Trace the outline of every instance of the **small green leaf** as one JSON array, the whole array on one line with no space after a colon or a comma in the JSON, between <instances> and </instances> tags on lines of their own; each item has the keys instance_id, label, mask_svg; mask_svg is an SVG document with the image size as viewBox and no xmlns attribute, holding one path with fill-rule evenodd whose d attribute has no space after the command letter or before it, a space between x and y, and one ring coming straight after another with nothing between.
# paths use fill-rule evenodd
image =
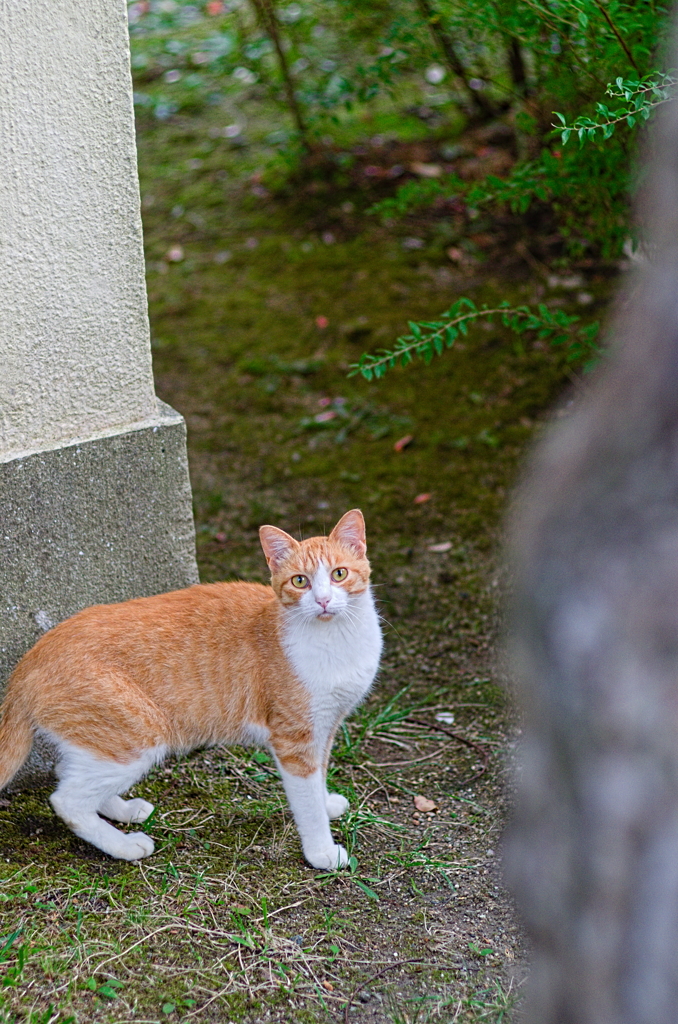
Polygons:
<instances>
[{"instance_id":1,"label":"small green leaf","mask_svg":"<svg viewBox=\"0 0 678 1024\"><path fill-rule=\"evenodd\" d=\"M167 1002L162 1005L162 1012L167 1015L173 1013L176 1008L175 1003Z\"/></svg>"},{"instance_id":2,"label":"small green leaf","mask_svg":"<svg viewBox=\"0 0 678 1024\"><path fill-rule=\"evenodd\" d=\"M369 898L378 902L379 902L379 897L377 893L372 889L364 883L358 879L354 879L355 883L360 889L364 891Z\"/></svg>"},{"instance_id":3,"label":"small green leaf","mask_svg":"<svg viewBox=\"0 0 678 1024\"><path fill-rule=\"evenodd\" d=\"M10 949L14 942L19 936L24 929L20 927L9 935L4 941L2 946L0 949L0 962L6 960L9 953Z\"/></svg>"}]
</instances>

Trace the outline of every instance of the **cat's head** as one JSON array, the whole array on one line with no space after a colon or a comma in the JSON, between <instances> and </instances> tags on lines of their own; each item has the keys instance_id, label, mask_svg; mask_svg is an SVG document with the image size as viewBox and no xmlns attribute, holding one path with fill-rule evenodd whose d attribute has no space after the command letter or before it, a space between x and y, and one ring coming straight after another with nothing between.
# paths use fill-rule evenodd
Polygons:
<instances>
[{"instance_id":1,"label":"cat's head","mask_svg":"<svg viewBox=\"0 0 678 1024\"><path fill-rule=\"evenodd\" d=\"M365 522L359 509L354 509L345 514L327 537L313 537L300 542L276 527L265 525L260 528L260 539L271 573L271 585L284 606L295 609L305 618L329 621L348 612L352 601L369 587L370 566L366 556Z\"/></svg>"}]
</instances>

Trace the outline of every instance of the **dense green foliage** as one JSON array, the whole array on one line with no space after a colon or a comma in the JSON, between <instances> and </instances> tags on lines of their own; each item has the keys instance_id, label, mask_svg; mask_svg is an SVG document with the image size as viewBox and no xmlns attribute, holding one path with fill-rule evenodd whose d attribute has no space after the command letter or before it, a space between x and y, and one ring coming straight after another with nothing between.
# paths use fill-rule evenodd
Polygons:
<instances>
[{"instance_id":1,"label":"dense green foliage","mask_svg":"<svg viewBox=\"0 0 678 1024\"><path fill-rule=\"evenodd\" d=\"M222 131L234 147L247 144L247 100L262 98L280 105L280 122L267 136L268 157L254 188L277 188L313 175L327 175L340 185L348 180L360 157L360 120L379 130L373 140L422 136L402 118L426 123L430 138L440 140L475 125L499 123L510 136L510 159L497 169L463 170L454 145L441 146L446 162L366 166L362 171L386 180L367 213L392 224L454 206L469 222L478 216L530 218L530 223L558 233L561 261L618 258L630 233L628 199L636 130L668 95L674 76L658 72L666 5L650 0L632 4L618 0L464 0L306 0L288 3L275 0L137 0L128 7L138 110L161 121L223 103L238 113ZM391 349L360 361L359 371L374 376L416 354L426 359L451 342L450 312L433 325L418 324ZM553 331L554 315L534 309L503 318L519 334L527 329L561 342L562 331ZM567 328L572 359L583 363L595 353L595 328ZM459 330L486 312L461 319Z\"/></svg>"},{"instance_id":2,"label":"dense green foliage","mask_svg":"<svg viewBox=\"0 0 678 1024\"><path fill-rule=\"evenodd\" d=\"M428 203L442 194L462 194L471 205L507 206L523 213L536 202L552 206L571 253L593 250L617 254L627 233L626 198L632 130L665 95L672 80L654 73L665 5L652 1L633 4L612 0L517 1L383 0L366 4L356 0L317 0L277 4L272 0L212 0L203 6L178 0L141 1L130 5L131 32L135 43L135 67L148 66L150 77L162 77L166 87L160 94L137 93L137 103L151 105L158 118L202 103L217 102L224 88L259 88L278 98L293 116L270 138L273 145L300 143L306 148L331 143L348 107L409 90L439 114L453 106L476 118L502 116L515 127L518 162L504 181L494 176L468 185L453 175L437 182L404 183L399 199L382 207L389 215ZM560 147L572 130L596 143L580 151ZM602 101L607 88L625 103L613 111ZM184 39L184 29L202 21L202 31ZM554 122L563 126L563 132L553 132Z\"/></svg>"}]
</instances>

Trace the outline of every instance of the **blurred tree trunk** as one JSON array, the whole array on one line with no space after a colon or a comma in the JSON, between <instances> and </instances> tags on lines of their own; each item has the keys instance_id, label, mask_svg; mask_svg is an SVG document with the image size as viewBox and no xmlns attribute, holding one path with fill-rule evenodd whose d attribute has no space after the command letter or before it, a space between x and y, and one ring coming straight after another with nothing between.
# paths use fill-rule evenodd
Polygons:
<instances>
[{"instance_id":1,"label":"blurred tree trunk","mask_svg":"<svg viewBox=\"0 0 678 1024\"><path fill-rule=\"evenodd\" d=\"M664 106L655 126L641 212L652 256L622 297L612 326L613 352L572 414L552 431L537 452L512 515L512 548L516 585L512 611L515 666L526 721L514 819L506 850L507 869L534 944L534 967L527 1017L530 1024L676 1024L678 1011L678 100Z\"/></svg>"}]
</instances>

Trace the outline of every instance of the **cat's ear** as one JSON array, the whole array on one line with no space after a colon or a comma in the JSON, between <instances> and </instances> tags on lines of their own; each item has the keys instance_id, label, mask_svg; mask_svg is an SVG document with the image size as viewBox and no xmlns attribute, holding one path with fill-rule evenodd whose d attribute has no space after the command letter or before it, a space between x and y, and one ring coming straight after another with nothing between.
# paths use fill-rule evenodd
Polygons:
<instances>
[{"instance_id":1,"label":"cat's ear","mask_svg":"<svg viewBox=\"0 0 678 1024\"><path fill-rule=\"evenodd\" d=\"M366 535L364 517L359 509L353 509L344 514L329 535L329 540L335 541L351 549L362 558L366 555Z\"/></svg>"},{"instance_id":2,"label":"cat's ear","mask_svg":"<svg viewBox=\"0 0 678 1024\"><path fill-rule=\"evenodd\" d=\"M260 541L270 569L273 571L282 563L292 550L299 547L298 541L282 530L270 525L262 525L259 530Z\"/></svg>"}]
</instances>

